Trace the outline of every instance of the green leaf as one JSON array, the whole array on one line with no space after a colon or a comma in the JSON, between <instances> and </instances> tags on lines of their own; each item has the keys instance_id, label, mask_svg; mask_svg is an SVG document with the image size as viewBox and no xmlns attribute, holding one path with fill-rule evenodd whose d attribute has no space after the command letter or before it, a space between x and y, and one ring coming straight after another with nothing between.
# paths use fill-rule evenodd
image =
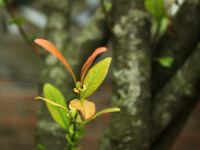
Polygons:
<instances>
[{"instance_id":1,"label":"green leaf","mask_svg":"<svg viewBox=\"0 0 200 150\"><path fill-rule=\"evenodd\" d=\"M159 25L159 21L155 20L152 22L151 29L151 33L152 37L155 37L158 31Z\"/></svg>"},{"instance_id":2,"label":"green leaf","mask_svg":"<svg viewBox=\"0 0 200 150\"><path fill-rule=\"evenodd\" d=\"M5 4L4 0L0 0L0 7L4 7L5 5Z\"/></svg>"},{"instance_id":3,"label":"green leaf","mask_svg":"<svg viewBox=\"0 0 200 150\"><path fill-rule=\"evenodd\" d=\"M84 99L89 96L93 94L98 88L104 80L108 72L109 67L112 59L113 58L109 57L107 58L106 58L99 62L90 69L87 74L84 80L83 84L85 85L86 89L86 90L81 93L81 99Z\"/></svg>"},{"instance_id":4,"label":"green leaf","mask_svg":"<svg viewBox=\"0 0 200 150\"><path fill-rule=\"evenodd\" d=\"M93 119L101 115L106 113L119 112L120 110L120 108L115 107L113 108L107 108L100 111L95 114L92 118Z\"/></svg>"},{"instance_id":5,"label":"green leaf","mask_svg":"<svg viewBox=\"0 0 200 150\"><path fill-rule=\"evenodd\" d=\"M171 67L172 63L173 65L174 59L171 57L159 57L161 58L157 58L157 60L163 67L167 67L167 68Z\"/></svg>"},{"instance_id":6,"label":"green leaf","mask_svg":"<svg viewBox=\"0 0 200 150\"><path fill-rule=\"evenodd\" d=\"M159 28L160 32L159 30L160 35L163 35L166 31L168 27L169 23L169 18L165 17L161 19L160 26L160 30Z\"/></svg>"},{"instance_id":7,"label":"green leaf","mask_svg":"<svg viewBox=\"0 0 200 150\"><path fill-rule=\"evenodd\" d=\"M37 146L38 150L46 150L44 145L42 144L38 144Z\"/></svg>"},{"instance_id":8,"label":"green leaf","mask_svg":"<svg viewBox=\"0 0 200 150\"><path fill-rule=\"evenodd\" d=\"M93 117L88 120L87 120L84 122L82 123L85 124L99 116L104 114L109 113L117 112L121 111L121 109L116 107L112 107L114 108L107 108L100 111L96 113Z\"/></svg>"},{"instance_id":9,"label":"green leaf","mask_svg":"<svg viewBox=\"0 0 200 150\"><path fill-rule=\"evenodd\" d=\"M67 108L66 101L63 95L62 94L57 88L50 84L46 83L44 86L43 91L44 93L44 97L47 99L49 99L54 102L60 105L65 108L67 109L65 110L64 110L46 102L48 109L50 113L53 118L62 128L67 129L69 125L70 120L69 119L67 115L66 110L68 110Z\"/></svg>"},{"instance_id":10,"label":"green leaf","mask_svg":"<svg viewBox=\"0 0 200 150\"><path fill-rule=\"evenodd\" d=\"M10 24L23 25L25 22L25 18L21 16L18 16L9 21Z\"/></svg>"},{"instance_id":11,"label":"green leaf","mask_svg":"<svg viewBox=\"0 0 200 150\"><path fill-rule=\"evenodd\" d=\"M166 16L166 14L164 0L145 0L145 6L147 10L154 18L159 20L165 16Z\"/></svg>"},{"instance_id":12,"label":"green leaf","mask_svg":"<svg viewBox=\"0 0 200 150\"><path fill-rule=\"evenodd\" d=\"M57 103L56 103L51 100L45 98L39 97L34 98L37 100L42 100L49 104L64 110L65 111L66 111L68 117L72 116L70 112L72 111L70 111L65 107L62 106Z\"/></svg>"},{"instance_id":13,"label":"green leaf","mask_svg":"<svg viewBox=\"0 0 200 150\"><path fill-rule=\"evenodd\" d=\"M110 11L112 8L112 3L110 2L104 2L105 7L107 11Z\"/></svg>"}]
</instances>

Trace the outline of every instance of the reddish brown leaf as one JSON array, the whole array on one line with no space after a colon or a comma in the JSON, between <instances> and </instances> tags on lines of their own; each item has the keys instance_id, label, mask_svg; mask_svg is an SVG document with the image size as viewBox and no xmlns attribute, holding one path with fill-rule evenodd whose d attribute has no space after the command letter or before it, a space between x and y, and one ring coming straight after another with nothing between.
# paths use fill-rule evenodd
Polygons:
<instances>
[{"instance_id":1,"label":"reddish brown leaf","mask_svg":"<svg viewBox=\"0 0 200 150\"><path fill-rule=\"evenodd\" d=\"M94 61L97 56L107 51L107 48L105 47L100 47L96 49L89 57L84 64L81 70L81 81L83 82L84 79L86 75L88 70Z\"/></svg>"},{"instance_id":2,"label":"reddish brown leaf","mask_svg":"<svg viewBox=\"0 0 200 150\"><path fill-rule=\"evenodd\" d=\"M75 74L72 69L70 65L66 59L64 57L60 51L59 53L59 50L50 42L46 40L42 39L38 39L34 40L35 43L42 47L50 53L59 59L60 61L66 68L70 73L72 76L75 82L76 82L76 78Z\"/></svg>"}]
</instances>

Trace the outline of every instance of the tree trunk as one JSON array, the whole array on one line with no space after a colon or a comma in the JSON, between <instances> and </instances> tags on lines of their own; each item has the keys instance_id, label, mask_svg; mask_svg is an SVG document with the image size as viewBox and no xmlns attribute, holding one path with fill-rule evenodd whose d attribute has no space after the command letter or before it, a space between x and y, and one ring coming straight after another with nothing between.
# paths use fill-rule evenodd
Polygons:
<instances>
[{"instance_id":1,"label":"tree trunk","mask_svg":"<svg viewBox=\"0 0 200 150\"><path fill-rule=\"evenodd\" d=\"M114 35L112 39L114 64L113 75L114 94L112 104L121 108L121 112L116 114L112 115L111 121L110 128L103 140L101 150L119 150L123 149L130 150L143 150L148 149L149 143L150 129L150 117L149 113L150 107L149 103L150 95L150 52L149 48L150 27L149 19L148 15L145 10L143 5L144 1L137 0L133 1L127 0L113 0L113 9L112 14L114 22L114 28L113 26Z\"/></svg>"},{"instance_id":2,"label":"tree trunk","mask_svg":"<svg viewBox=\"0 0 200 150\"><path fill-rule=\"evenodd\" d=\"M186 0L176 17L172 19L172 30L169 28L165 35L159 40L155 50L152 50L150 44L150 16L144 7L144 0L112 0L112 8L111 15L105 17L102 10L97 10L94 14L91 20L75 40L70 39L70 9L72 5L70 0L64 0L58 1L53 0L49 1L44 1L44 7L48 17L49 22L46 34L47 38L55 44L67 57L72 66L78 66L79 72L81 64L85 59L96 47L105 45L109 39L110 44L113 49L113 97L112 104L121 108L121 112L112 115L110 125L102 141L101 150L145 150L149 149L156 150L165 150L170 148L172 142L178 134L182 125L197 102L196 88L200 77L200 67L192 64L200 64L200 54L198 45L200 37L199 1L193 0ZM37 132L37 143L43 145L49 150L64 150L66 143L64 134L58 125L54 123L46 109L46 106L42 105L39 117ZM42 73L41 83L50 82L57 86L61 89L68 100L72 99L74 95L69 95L73 86L72 80L57 60L52 55L45 58L45 67ZM163 56L171 56L175 61L171 68L166 69L156 62L154 62L155 57L160 57ZM110 33L111 24L108 25L106 17L110 17L113 25Z\"/></svg>"}]
</instances>

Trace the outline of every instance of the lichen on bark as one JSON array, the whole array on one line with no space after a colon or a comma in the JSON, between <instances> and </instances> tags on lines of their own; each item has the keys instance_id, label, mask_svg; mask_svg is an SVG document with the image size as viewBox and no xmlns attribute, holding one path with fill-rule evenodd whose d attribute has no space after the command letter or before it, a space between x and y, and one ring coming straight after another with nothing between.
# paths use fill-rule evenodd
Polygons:
<instances>
[{"instance_id":1,"label":"lichen on bark","mask_svg":"<svg viewBox=\"0 0 200 150\"><path fill-rule=\"evenodd\" d=\"M119 0L115 0L113 3L113 15L114 25L113 29L114 33L114 36L112 40L113 48L113 90L114 94L112 102L113 105L120 107L122 111L119 113L112 115L110 127L108 131L102 140L102 144L101 149L106 150L110 149L117 150L123 149L126 150L141 150L148 149L149 143L149 125L150 121L149 110L149 105L150 91L149 87L150 71L150 63L149 34L149 23L148 16L143 6L142 1L134 1L124 0L123 2Z\"/></svg>"}]
</instances>

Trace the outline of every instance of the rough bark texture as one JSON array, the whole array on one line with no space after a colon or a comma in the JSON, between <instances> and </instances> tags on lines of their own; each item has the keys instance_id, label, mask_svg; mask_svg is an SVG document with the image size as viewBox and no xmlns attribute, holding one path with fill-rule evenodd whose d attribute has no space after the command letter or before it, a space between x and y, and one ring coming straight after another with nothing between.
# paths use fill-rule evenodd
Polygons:
<instances>
[{"instance_id":1,"label":"rough bark texture","mask_svg":"<svg viewBox=\"0 0 200 150\"><path fill-rule=\"evenodd\" d=\"M158 135L159 134L169 125L178 114L185 109L189 108L188 105L192 103L191 100L195 95L196 88L198 81L200 77L200 69L199 65L193 65L195 64L199 64L200 62L200 48L198 47L188 60L185 63L175 75L160 92L156 97L152 107L153 112L152 112L154 123L156 130L154 133Z\"/></svg>"},{"instance_id":2,"label":"rough bark texture","mask_svg":"<svg viewBox=\"0 0 200 150\"><path fill-rule=\"evenodd\" d=\"M154 140L151 146L151 150L168 150L173 143L183 127L185 122L189 116L190 113L194 107L198 100L198 96L194 94L196 91L196 83L199 73L196 77L196 80L193 78L194 73L197 73L195 69L191 64L192 68L181 66L186 62L185 66L194 56L190 57L194 50L199 51L195 48L199 42L200 34L199 3L199 1L193 0L187 0L185 2L176 16L172 21L172 24L165 36L161 40L158 46L156 53L156 57L165 56L171 56L175 60L173 64L170 68L165 68L158 64L154 63L153 66L152 76L153 90L153 98L157 93L162 98L168 94L161 96L162 92L165 88L165 91L169 90L168 96L174 97L174 102L170 101L161 100L162 102L165 101L165 105L170 109L164 111L167 113L172 111L170 110L174 110L174 112L171 116L171 121L169 121L165 128L162 128L162 132L159 134L156 132L155 133L152 138ZM184 79L179 80L177 74L183 74L184 73L186 74L181 76L188 79L190 78L194 79L188 86L193 86L189 87L191 91L191 95L189 96L182 91L183 96L179 97L181 93L181 89L177 90L183 84ZM152 107L152 110L163 109L159 107L160 102L158 105ZM174 84L169 85L168 81L169 82L174 82ZM177 105L169 104L170 103L176 103ZM163 120L156 120L157 123ZM183 71L183 69L187 69L187 71ZM155 131L161 132L159 130L159 129ZM158 92L162 89L161 93ZM174 92L174 87L176 89ZM178 73L176 73L178 69ZM178 108L176 106L178 105Z\"/></svg>"},{"instance_id":3,"label":"rough bark texture","mask_svg":"<svg viewBox=\"0 0 200 150\"><path fill-rule=\"evenodd\" d=\"M106 135L103 139L101 149L104 150L145 150L150 149L155 150L168 149L172 142L168 135L175 137L180 130L172 129L172 126L179 128L180 123L184 121L192 108L196 103L195 87L200 75L200 67L196 64L200 64L200 47L193 51L199 41L200 33L200 21L199 17L200 13L197 0L186 1L181 10L172 22L172 27L160 41L158 47L153 56L171 56L176 60L170 69L163 68L154 62L152 65L150 43L150 26L148 13L144 10L144 0L112 0L113 8L111 18L114 21L112 42L113 48L113 85L114 89L113 106L119 106L123 111L112 115L110 126ZM96 47L105 45L109 38L110 33L105 18L101 10L96 11L88 25L75 40L71 40L69 35L70 23L69 16L70 0L64 0L58 1L53 0L49 1L44 1L46 12L49 17L49 22L46 35L67 57L72 66L79 66L85 59ZM39 117L37 137L39 144L43 144L49 150L63 150L66 145L64 135L60 127L53 122L43 104ZM54 57L49 56L45 58L45 64L46 68L43 70L41 79L42 83L47 82L53 83L61 89L67 97L68 101L74 96L66 94L71 92L69 85L73 85L72 80L67 72ZM153 84L153 90L151 89L151 84ZM182 111L186 109L188 113ZM176 118L181 116L180 120ZM164 140L161 143L159 139ZM149 81L153 78L153 82ZM151 93L153 91L153 99Z\"/></svg>"},{"instance_id":4,"label":"rough bark texture","mask_svg":"<svg viewBox=\"0 0 200 150\"><path fill-rule=\"evenodd\" d=\"M151 145L150 150L169 150L174 143L176 142L176 139L181 132L185 124L192 112L195 106L198 104L200 95L198 94L196 94L192 99L188 100L189 104L188 102L187 107L182 108L179 114L174 117L172 121L165 129L156 139L156 140L151 143ZM198 87L196 91L197 92L198 92L200 88Z\"/></svg>"},{"instance_id":5,"label":"rough bark texture","mask_svg":"<svg viewBox=\"0 0 200 150\"><path fill-rule=\"evenodd\" d=\"M108 133L103 140L101 150L120 150L122 149L127 150L143 150L148 148L149 144L149 124L150 120L149 111L149 105L150 91L149 87L150 75L150 63L149 36L149 27L148 16L145 10L144 11L143 1L138 0L134 1L126 0L113 0L113 15L114 25L113 29L114 33L113 42L113 53L114 61L113 59L114 66L113 71L114 79L114 92L113 105L120 107L122 111L113 115L111 119L111 124Z\"/></svg>"}]
</instances>

